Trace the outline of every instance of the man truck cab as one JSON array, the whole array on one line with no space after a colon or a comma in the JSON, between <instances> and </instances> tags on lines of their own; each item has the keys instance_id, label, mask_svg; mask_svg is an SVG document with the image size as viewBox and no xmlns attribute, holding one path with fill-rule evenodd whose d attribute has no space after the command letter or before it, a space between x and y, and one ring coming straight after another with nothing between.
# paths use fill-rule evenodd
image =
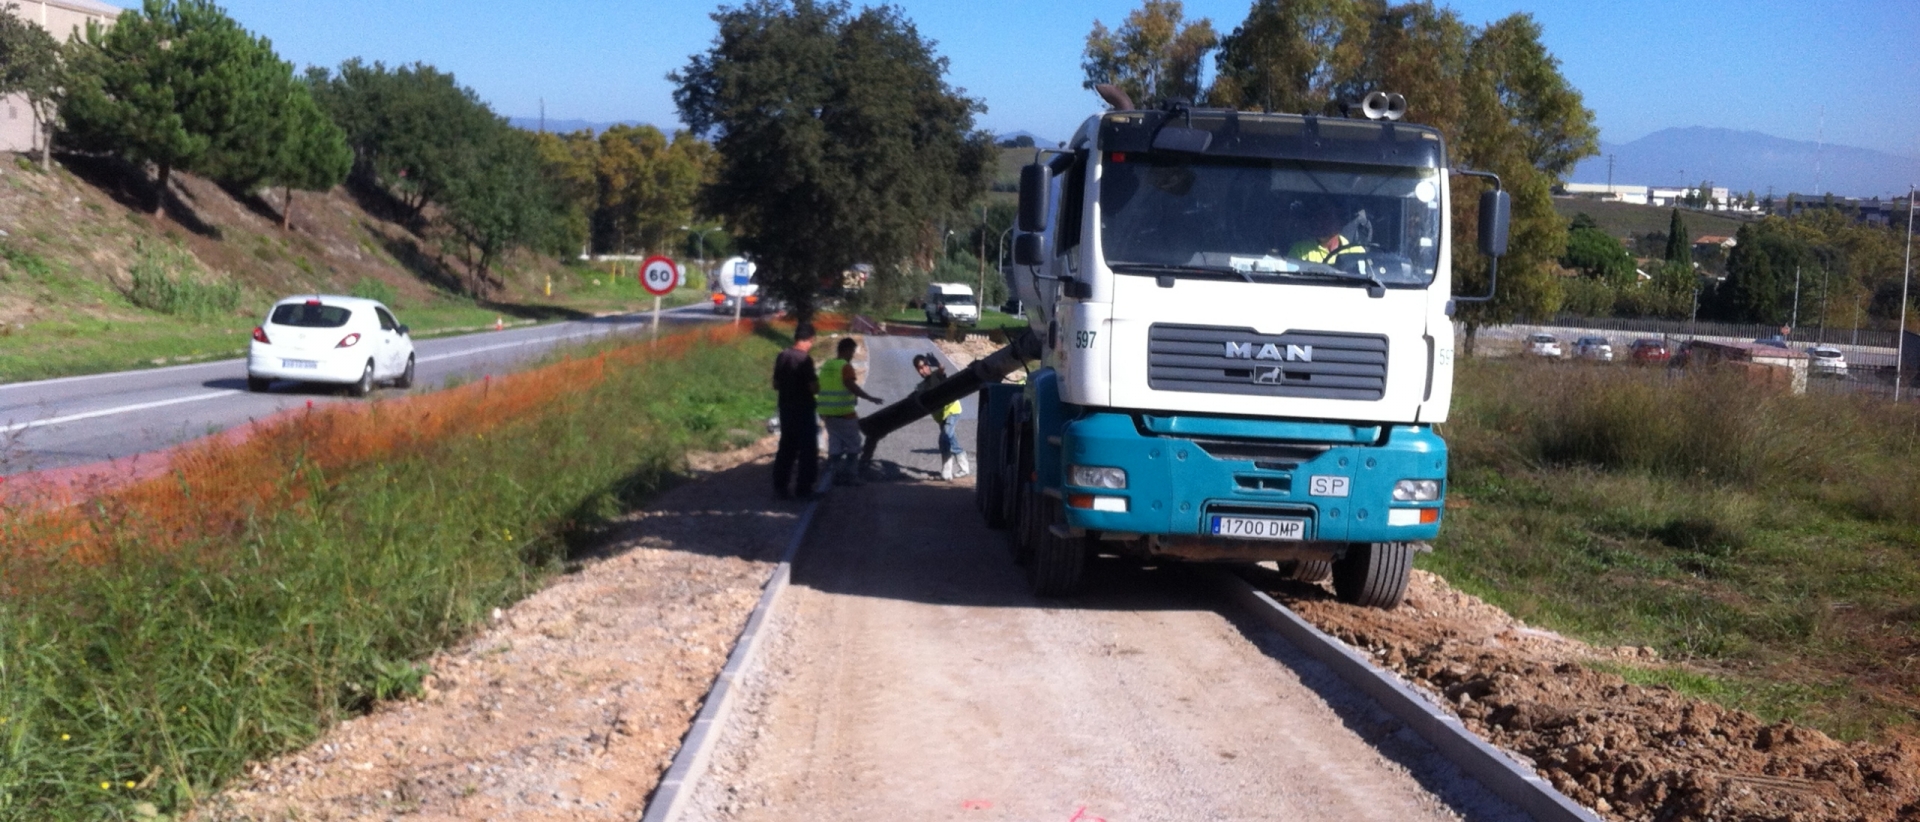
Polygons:
<instances>
[{"instance_id":1,"label":"man truck cab","mask_svg":"<svg viewBox=\"0 0 1920 822\"><path fill-rule=\"evenodd\" d=\"M1446 446L1432 426L1446 420L1451 399L1456 301L1451 289L1450 183L1444 143L1436 130L1398 122L1181 108L1144 112L1122 108L1088 120L1061 152L1046 152L1022 174L1020 228L1011 285L1026 307L1039 359L1025 385L991 385L982 390L980 503L989 520L1010 525L1037 592L1062 595L1079 587L1089 555L1118 554L1153 559L1276 561L1306 578L1332 573L1337 594L1349 601L1390 608L1403 596L1414 553L1439 534L1447 472ZM1492 258L1504 252L1508 202L1497 181L1481 200L1481 249Z\"/></svg>"}]
</instances>

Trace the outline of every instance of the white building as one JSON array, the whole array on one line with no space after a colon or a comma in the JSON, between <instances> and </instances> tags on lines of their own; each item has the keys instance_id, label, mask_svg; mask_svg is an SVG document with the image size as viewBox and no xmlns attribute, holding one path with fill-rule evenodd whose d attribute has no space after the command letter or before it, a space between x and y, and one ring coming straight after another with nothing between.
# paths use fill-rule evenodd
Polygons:
<instances>
[{"instance_id":1,"label":"white building","mask_svg":"<svg viewBox=\"0 0 1920 822\"><path fill-rule=\"evenodd\" d=\"M38 24L52 33L56 40L64 42L77 34L83 36L88 21L110 25L124 9L98 0L11 0L13 14ZM39 150L46 134L23 95L13 95L0 100L0 151L26 152Z\"/></svg>"},{"instance_id":2,"label":"white building","mask_svg":"<svg viewBox=\"0 0 1920 822\"><path fill-rule=\"evenodd\" d=\"M1594 198L1604 201L1619 202L1639 205L1670 206L1678 205L1687 195L1697 190L1699 186L1673 187L1653 187L1641 185L1573 183L1566 183L1560 188L1566 195ZM1715 204L1707 210L1729 210L1730 190L1725 187L1713 187L1710 192Z\"/></svg>"}]
</instances>

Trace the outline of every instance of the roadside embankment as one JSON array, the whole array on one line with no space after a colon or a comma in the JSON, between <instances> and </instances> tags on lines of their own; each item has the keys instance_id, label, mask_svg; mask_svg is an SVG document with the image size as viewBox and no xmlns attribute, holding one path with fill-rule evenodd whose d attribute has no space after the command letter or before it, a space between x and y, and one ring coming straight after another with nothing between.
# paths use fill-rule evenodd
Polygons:
<instances>
[{"instance_id":1,"label":"roadside embankment","mask_svg":"<svg viewBox=\"0 0 1920 822\"><path fill-rule=\"evenodd\" d=\"M771 333L719 328L644 343L583 349L540 368L406 399L316 410L258 429L242 443L213 443L175 458L167 475L104 492L80 505L49 510L15 500L0 519L0 736L0 819L97 819L124 815L144 803L172 814L209 795L250 761L295 748L333 724L391 698L422 691L427 669L416 661L465 637L497 608L535 591L587 546L602 544L618 516L679 480L688 453L751 442L770 409L763 372L779 343Z\"/></svg>"}]
</instances>

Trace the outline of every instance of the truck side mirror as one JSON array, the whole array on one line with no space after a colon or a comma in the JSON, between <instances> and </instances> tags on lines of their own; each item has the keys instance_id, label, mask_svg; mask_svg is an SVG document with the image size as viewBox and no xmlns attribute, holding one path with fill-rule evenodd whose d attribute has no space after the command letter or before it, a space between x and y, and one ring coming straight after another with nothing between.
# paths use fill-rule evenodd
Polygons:
<instances>
[{"instance_id":1,"label":"truck side mirror","mask_svg":"<svg viewBox=\"0 0 1920 822\"><path fill-rule=\"evenodd\" d=\"M1035 233L1021 233L1016 236L1013 251L1013 259L1016 265L1036 266L1045 263L1043 235Z\"/></svg>"},{"instance_id":2,"label":"truck side mirror","mask_svg":"<svg viewBox=\"0 0 1920 822\"><path fill-rule=\"evenodd\" d=\"M1021 171L1019 197L1019 231L1033 233L1044 232L1047 228L1048 216L1050 211L1049 194L1050 173L1046 165L1035 163L1023 167ZM1016 255L1019 247L1016 243Z\"/></svg>"},{"instance_id":3,"label":"truck side mirror","mask_svg":"<svg viewBox=\"0 0 1920 822\"><path fill-rule=\"evenodd\" d=\"M1481 193L1479 205L1478 228L1478 247L1482 254L1491 257L1504 256L1508 248L1511 199L1505 190L1493 190Z\"/></svg>"}]
</instances>

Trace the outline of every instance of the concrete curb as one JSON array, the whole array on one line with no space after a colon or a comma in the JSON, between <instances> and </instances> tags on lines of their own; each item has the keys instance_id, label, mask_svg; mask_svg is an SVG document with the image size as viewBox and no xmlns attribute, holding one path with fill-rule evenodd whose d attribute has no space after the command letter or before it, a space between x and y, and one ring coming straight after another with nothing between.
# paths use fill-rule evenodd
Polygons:
<instances>
[{"instance_id":1,"label":"concrete curb","mask_svg":"<svg viewBox=\"0 0 1920 822\"><path fill-rule=\"evenodd\" d=\"M756 653L765 635L762 628L790 582L792 562L809 531L821 501L816 500L807 506L790 541L739 636L725 665L705 698L703 706L674 757L671 765L649 800L640 822L671 822L680 818L693 797L694 789L705 774L732 708L735 687L757 662Z\"/></svg>"},{"instance_id":2,"label":"concrete curb","mask_svg":"<svg viewBox=\"0 0 1920 822\"><path fill-rule=\"evenodd\" d=\"M1456 717L1428 700L1393 674L1376 667L1365 656L1311 624L1241 578L1220 572L1216 582L1238 604L1299 648L1324 663L1349 684L1363 692L1418 733L1466 773L1501 798L1510 802L1539 822L1601 822L1599 816L1565 796L1534 772L1467 729Z\"/></svg>"}]
</instances>

